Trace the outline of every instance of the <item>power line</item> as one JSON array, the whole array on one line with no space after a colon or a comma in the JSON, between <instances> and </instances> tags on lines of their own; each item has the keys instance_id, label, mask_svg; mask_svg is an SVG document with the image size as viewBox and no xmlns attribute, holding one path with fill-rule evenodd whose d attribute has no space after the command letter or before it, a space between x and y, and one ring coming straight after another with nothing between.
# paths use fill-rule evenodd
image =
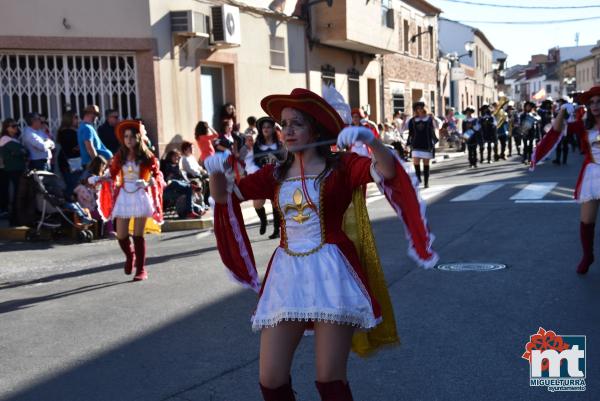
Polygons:
<instances>
[{"instance_id":1,"label":"power line","mask_svg":"<svg viewBox=\"0 0 600 401\"><path fill-rule=\"evenodd\" d=\"M465 4L477 6L481 6L503 8L529 9L550 10L576 9L600 8L600 4L596 5L574 6L524 6L516 5L498 4L482 3L465 0L442 0L447 2Z\"/></svg>"},{"instance_id":2,"label":"power line","mask_svg":"<svg viewBox=\"0 0 600 401\"><path fill-rule=\"evenodd\" d=\"M595 17L578 18L572 19L556 20L552 20L540 21L542 20L534 21L488 21L466 20L458 20L456 21L462 23L483 24L495 24L518 25L536 25L557 24L574 22L591 20L600 19L600 16L593 16Z\"/></svg>"}]
</instances>

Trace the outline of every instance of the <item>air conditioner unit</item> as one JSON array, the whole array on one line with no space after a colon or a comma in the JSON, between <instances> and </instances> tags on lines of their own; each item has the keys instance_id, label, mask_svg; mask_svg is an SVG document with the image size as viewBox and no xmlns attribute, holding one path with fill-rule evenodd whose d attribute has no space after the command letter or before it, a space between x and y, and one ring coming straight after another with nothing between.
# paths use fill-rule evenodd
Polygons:
<instances>
[{"instance_id":1,"label":"air conditioner unit","mask_svg":"<svg viewBox=\"0 0 600 401\"><path fill-rule=\"evenodd\" d=\"M192 36L209 37L209 16L202 13L190 10L186 10L182 11L170 11L171 32L183 36Z\"/></svg>"},{"instance_id":2,"label":"air conditioner unit","mask_svg":"<svg viewBox=\"0 0 600 401\"><path fill-rule=\"evenodd\" d=\"M211 7L212 27L212 41L216 44L222 44L241 45L241 32L239 8L223 4L225 5Z\"/></svg>"}]
</instances>

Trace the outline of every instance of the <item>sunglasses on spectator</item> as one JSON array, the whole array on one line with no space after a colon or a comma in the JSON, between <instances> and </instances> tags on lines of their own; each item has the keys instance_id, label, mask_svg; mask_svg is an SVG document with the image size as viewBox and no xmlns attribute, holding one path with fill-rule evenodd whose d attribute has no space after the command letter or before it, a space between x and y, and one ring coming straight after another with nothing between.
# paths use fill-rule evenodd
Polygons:
<instances>
[{"instance_id":1,"label":"sunglasses on spectator","mask_svg":"<svg viewBox=\"0 0 600 401\"><path fill-rule=\"evenodd\" d=\"M20 127L19 126L18 124L10 124L9 127L16 128Z\"/></svg>"}]
</instances>

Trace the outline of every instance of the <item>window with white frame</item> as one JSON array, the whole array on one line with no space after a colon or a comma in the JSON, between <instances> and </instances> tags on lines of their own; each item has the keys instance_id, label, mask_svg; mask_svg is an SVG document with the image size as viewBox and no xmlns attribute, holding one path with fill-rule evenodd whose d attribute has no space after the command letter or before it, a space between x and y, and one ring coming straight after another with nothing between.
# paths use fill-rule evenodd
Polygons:
<instances>
[{"instance_id":1,"label":"window with white frame","mask_svg":"<svg viewBox=\"0 0 600 401\"><path fill-rule=\"evenodd\" d=\"M381 22L382 26L383 26L394 29L394 17L393 13L389 13L392 8L392 4L391 0L381 0Z\"/></svg>"},{"instance_id":2,"label":"window with white frame","mask_svg":"<svg viewBox=\"0 0 600 401\"><path fill-rule=\"evenodd\" d=\"M282 68L286 68L285 55L285 42L283 37L279 37L271 35L270 37L270 62L272 67Z\"/></svg>"},{"instance_id":3,"label":"window with white frame","mask_svg":"<svg viewBox=\"0 0 600 401\"><path fill-rule=\"evenodd\" d=\"M335 68L332 66L328 64L321 66L321 74L322 84L335 87Z\"/></svg>"},{"instance_id":4,"label":"window with white frame","mask_svg":"<svg viewBox=\"0 0 600 401\"><path fill-rule=\"evenodd\" d=\"M392 93L392 101L393 115L397 112L399 112L403 113L405 110L405 100L404 95L401 91L396 91Z\"/></svg>"}]
</instances>

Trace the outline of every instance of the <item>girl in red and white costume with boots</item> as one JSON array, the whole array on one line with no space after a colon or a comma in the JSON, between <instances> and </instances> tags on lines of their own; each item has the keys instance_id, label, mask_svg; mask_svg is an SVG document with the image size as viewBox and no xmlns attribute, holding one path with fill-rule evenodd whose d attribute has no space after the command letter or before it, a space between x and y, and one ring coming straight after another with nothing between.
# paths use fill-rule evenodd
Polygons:
<instances>
[{"instance_id":1,"label":"girl in red and white costume with boots","mask_svg":"<svg viewBox=\"0 0 600 401\"><path fill-rule=\"evenodd\" d=\"M204 161L210 176L211 195L215 201L214 225L219 253L234 279L260 293L260 298L252 320L253 329L261 332L260 344L259 381L264 401L294 401L290 370L295 351L305 331L315 331L316 385L322 401L352 401L352 395L347 379L347 359L351 348L360 355L365 355L380 346L398 342L393 314L375 247L364 200L363 186L374 179L405 224L410 247L408 253L424 267L432 267L439 257L431 250L431 237L424 214L424 205L419 199L416 179L395 155L366 127L343 127L349 122L350 108L346 104L348 120L344 121L335 109L321 97L305 89L294 89L290 95L271 95L262 100L261 106L270 117L281 123L288 152L282 163L270 164L236 182L232 168L233 158L225 153L212 156ZM270 261L264 282L260 286L251 246L243 225L240 202L252 199L271 199L275 212L281 215L281 240ZM368 145L372 158L345 152L333 152L330 146L337 142L338 149L349 148L359 141ZM359 241L353 242L347 229L347 209L355 217ZM362 246L371 239L370 246Z\"/></svg>"},{"instance_id":2,"label":"girl in red and white costume with boots","mask_svg":"<svg viewBox=\"0 0 600 401\"><path fill-rule=\"evenodd\" d=\"M115 129L115 133L121 145L118 151L113 158L109 169L111 181L104 183L100 193L99 202L102 213L110 219L116 219L117 236L118 242L126 258L124 269L125 274L130 275L135 265L137 271L132 281L139 281L147 279L148 275L145 268L146 246L144 235L147 219L152 218L159 224L163 224L162 197L164 183L158 160L146 145L144 137L145 133L139 121L126 120L119 123ZM134 218L133 245L130 239L129 232L130 218Z\"/></svg>"},{"instance_id":3,"label":"girl in red and white costume with boots","mask_svg":"<svg viewBox=\"0 0 600 401\"><path fill-rule=\"evenodd\" d=\"M580 217L580 234L583 256L576 270L578 274L585 274L594 260L593 249L593 242L595 231L595 224L600 204L600 84L582 94L579 99L579 104L587 106L587 112L585 118L566 123L569 118L573 119L575 112L572 104L563 104L553 122L551 130L545 135L536 148L532 161L532 169L541 161L548 157L560 142L562 138L566 136L568 131L577 135L581 150L585 157L578 179L574 195L575 199L581 204Z\"/></svg>"}]
</instances>

